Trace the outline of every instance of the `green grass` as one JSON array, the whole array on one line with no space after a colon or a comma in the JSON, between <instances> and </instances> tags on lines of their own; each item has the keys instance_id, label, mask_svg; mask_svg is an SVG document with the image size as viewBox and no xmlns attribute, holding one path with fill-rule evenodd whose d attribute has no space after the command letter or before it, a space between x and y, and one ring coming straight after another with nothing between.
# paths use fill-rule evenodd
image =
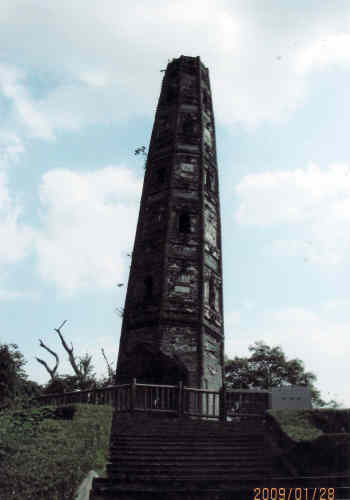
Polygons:
<instances>
[{"instance_id":1,"label":"green grass","mask_svg":"<svg viewBox=\"0 0 350 500\"><path fill-rule=\"evenodd\" d=\"M326 433L328 434L350 432L350 410L330 409L306 409L304 410L268 410L268 412L277 423L285 434L295 442L308 441L314 440Z\"/></svg>"},{"instance_id":2,"label":"green grass","mask_svg":"<svg viewBox=\"0 0 350 500\"><path fill-rule=\"evenodd\" d=\"M55 407L48 407L24 410L0 414L0 500L16 499L27 500L69 500L73 499L78 486L89 470L93 469L99 473L103 472L108 455L109 438L112 415L112 407L105 405L81 405L75 404L76 412L72 420L55 419L53 414Z\"/></svg>"},{"instance_id":3,"label":"green grass","mask_svg":"<svg viewBox=\"0 0 350 500\"><path fill-rule=\"evenodd\" d=\"M323 431L319 429L310 421L309 414L309 410L268 410L268 412L277 422L284 433L294 441L307 441L316 439L323 434Z\"/></svg>"},{"instance_id":4,"label":"green grass","mask_svg":"<svg viewBox=\"0 0 350 500\"><path fill-rule=\"evenodd\" d=\"M307 409L303 410L269 410L268 414L275 424L271 428L276 440L283 449L283 454L301 475L306 474L322 475L333 473L343 474L350 472L350 410L330 409Z\"/></svg>"}]
</instances>

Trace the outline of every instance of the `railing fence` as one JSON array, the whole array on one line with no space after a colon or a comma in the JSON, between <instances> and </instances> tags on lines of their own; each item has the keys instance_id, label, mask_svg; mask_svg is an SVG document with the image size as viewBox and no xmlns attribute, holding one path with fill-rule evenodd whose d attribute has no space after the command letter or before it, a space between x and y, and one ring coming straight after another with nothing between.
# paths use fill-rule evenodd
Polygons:
<instances>
[{"instance_id":1,"label":"railing fence","mask_svg":"<svg viewBox=\"0 0 350 500\"><path fill-rule=\"evenodd\" d=\"M58 394L50 394L38 397L33 401L34 405L39 406L52 404L57 405L75 403L100 404L111 404L119 412L148 412L190 416L224 421L263 415L269 404L268 391L250 391L238 390L228 391L224 388L220 391L215 391L188 387L184 387L181 382L176 385L163 385L138 383L135 378L131 384L116 385L100 389L94 389Z\"/></svg>"}]
</instances>

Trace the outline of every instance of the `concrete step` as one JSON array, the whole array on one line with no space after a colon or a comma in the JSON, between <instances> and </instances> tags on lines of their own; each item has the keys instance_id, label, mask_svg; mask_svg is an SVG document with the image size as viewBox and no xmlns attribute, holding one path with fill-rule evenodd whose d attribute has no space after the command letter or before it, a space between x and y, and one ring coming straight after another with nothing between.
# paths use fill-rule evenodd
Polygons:
<instances>
[{"instance_id":1,"label":"concrete step","mask_svg":"<svg viewBox=\"0 0 350 500\"><path fill-rule=\"evenodd\" d=\"M180 434L176 436L147 436L143 437L137 436L119 436L110 441L117 444L117 442L121 443L134 442L132 441L143 443L151 442L158 443L164 442L175 443L181 441L185 443L190 443L194 442L199 443L206 443L208 442L222 444L229 443L259 443L264 441L265 437L263 434L248 436L250 437L243 436L239 436L234 438L230 437L224 438L218 438L214 436L189 436L187 437Z\"/></svg>"},{"instance_id":2,"label":"concrete step","mask_svg":"<svg viewBox=\"0 0 350 500\"><path fill-rule=\"evenodd\" d=\"M163 450L177 450L182 449L191 451L220 450L245 450L249 451L264 448L264 441L257 443L249 443L245 442L239 443L216 443L211 441L203 442L189 441L191 442L169 442L165 441L161 442L154 442L150 441L143 443L130 441L123 443L115 443L111 444L110 449L117 450L135 450L142 449L151 451L160 449Z\"/></svg>"},{"instance_id":3,"label":"concrete step","mask_svg":"<svg viewBox=\"0 0 350 500\"><path fill-rule=\"evenodd\" d=\"M163 428L159 428L149 427L140 429L136 428L128 429L124 429L123 435L148 436L152 435L156 437L165 435L170 436L174 436L181 435L190 437L195 436L211 436L220 438L233 437L241 435L246 436L264 433L264 428L254 427L250 429L239 430L223 431L208 429L185 429L180 427L176 428L171 428L168 426ZM112 435L114 437L120 435L116 430Z\"/></svg>"},{"instance_id":4,"label":"concrete step","mask_svg":"<svg viewBox=\"0 0 350 500\"><path fill-rule=\"evenodd\" d=\"M124 445L112 445L110 448L111 451L119 452L134 451L147 451L151 452L159 450L164 451L170 451L174 452L182 450L192 452L200 452L204 453L214 450L219 453L221 450L222 452L229 451L235 452L244 451L256 451L264 447L262 442L261 446L243 445L237 445L223 444L219 446L214 443L209 443L201 445L197 443L190 443L186 444L182 443L163 443L162 445L158 445L155 443L145 443L144 445L137 443L129 443Z\"/></svg>"},{"instance_id":5,"label":"concrete step","mask_svg":"<svg viewBox=\"0 0 350 500\"><path fill-rule=\"evenodd\" d=\"M169 458L161 461L158 456L156 459L150 460L146 458L139 458L129 459L119 458L118 462L112 461L117 465L122 464L130 466L146 465L155 466L169 466L176 465L188 467L196 465L204 467L209 465L215 467L222 467L240 464L244 463L244 466L249 466L258 463L266 463L270 461L265 459L267 458L261 456L261 457L244 458L242 461L242 457L234 457L230 459L222 459L218 458L217 460L211 459L207 459L198 457L191 460L184 460L178 457L174 459Z\"/></svg>"},{"instance_id":6,"label":"concrete step","mask_svg":"<svg viewBox=\"0 0 350 500\"><path fill-rule=\"evenodd\" d=\"M254 441L256 442L248 441L232 441L219 442L211 440L199 441L194 440L184 441L180 439L176 440L168 440L154 441L151 439L143 441L139 441L137 438L133 440L121 441L112 443L111 447L122 449L130 447L151 447L155 448L184 447L190 449L195 448L200 449L205 448L214 449L237 448L241 449L242 448L259 448L264 444L264 440Z\"/></svg>"},{"instance_id":7,"label":"concrete step","mask_svg":"<svg viewBox=\"0 0 350 500\"><path fill-rule=\"evenodd\" d=\"M216 466L213 464L192 464L188 465L184 464L152 464L138 464L138 466L125 464L107 464L107 470L116 472L116 473L128 471L134 474L144 474L148 473L161 474L168 474L172 475L182 473L190 475L195 474L209 474L214 476L241 471L248 473L258 469L270 470L270 464L260 461L256 461L258 462L250 464L246 463L241 463L229 464L225 466L221 465Z\"/></svg>"},{"instance_id":8,"label":"concrete step","mask_svg":"<svg viewBox=\"0 0 350 500\"><path fill-rule=\"evenodd\" d=\"M116 460L110 457L111 462L117 467L121 466L134 467L135 471L139 467L183 467L188 468L197 467L219 469L223 467L233 467L240 466L249 467L254 466L257 464L271 464L272 463L270 459L263 456L239 457L235 456L233 457L223 458L219 457L215 458L197 457L183 459L182 457L157 457L150 459L146 457L136 457L132 458L120 457Z\"/></svg>"},{"instance_id":9,"label":"concrete step","mask_svg":"<svg viewBox=\"0 0 350 500\"><path fill-rule=\"evenodd\" d=\"M165 457L163 458L159 456L150 458L146 457L119 457L117 465L122 464L130 466L139 465L149 465L153 467L158 466L171 467L169 466L176 465L190 467L198 465L200 467L206 467L208 464L214 468L223 467L231 467L229 466L243 463L245 467L257 463L262 463L266 462L266 458L264 456L250 457L236 457L238 456L224 458L220 457L188 457L184 459L183 457Z\"/></svg>"},{"instance_id":10,"label":"concrete step","mask_svg":"<svg viewBox=\"0 0 350 500\"><path fill-rule=\"evenodd\" d=\"M110 450L110 455L113 460L126 459L133 459L154 460L158 459L165 460L211 460L215 461L220 459L225 460L235 459L236 460L250 460L256 458L264 458L265 454L265 450L250 450L247 452L243 452L239 450L226 450L223 452L218 452L218 450L205 452L206 451L198 451L200 452L179 449L175 451L164 450L164 452L161 450L146 451L142 450L130 450L123 452Z\"/></svg>"},{"instance_id":11,"label":"concrete step","mask_svg":"<svg viewBox=\"0 0 350 500\"><path fill-rule=\"evenodd\" d=\"M190 434L186 435L181 433L175 434L161 434L159 433L155 435L151 434L140 435L136 434L119 434L118 436L114 436L114 440L125 441L132 439L137 439L141 441L146 441L150 439L153 441L163 441L167 440L172 441L177 441L182 438L185 441L198 441L198 442L210 440L224 443L228 441L232 442L253 441L255 442L258 439L264 439L264 433L244 434L231 434L228 436L222 436L219 434Z\"/></svg>"},{"instance_id":12,"label":"concrete step","mask_svg":"<svg viewBox=\"0 0 350 500\"><path fill-rule=\"evenodd\" d=\"M272 467L269 461L260 461L262 460L251 463L241 462L237 462L229 464L218 464L208 463L204 464L198 463L187 464L179 463L171 463L167 464L155 463L154 464L148 463L131 464L125 463L111 463L107 464L108 470L112 470L118 472L122 470L127 470L136 474L143 473L146 471L153 471L156 473L167 473L172 474L176 472L183 471L188 474L196 473L209 473L213 475L230 472L231 471L244 470L248 473L256 468L268 470Z\"/></svg>"},{"instance_id":13,"label":"concrete step","mask_svg":"<svg viewBox=\"0 0 350 500\"><path fill-rule=\"evenodd\" d=\"M115 473L129 472L133 474L168 474L172 475L185 474L195 475L202 474L210 474L214 476L225 474L231 474L244 471L246 473L250 473L254 471L263 469L266 470L270 468L260 461L254 464L232 464L225 466L216 467L212 464L204 466L201 464L192 464L188 466L184 465L170 464L168 465L156 464L152 467L150 463L147 467L145 464L139 464L137 468L134 466L129 466L122 464L118 464L117 466L107 467L108 474L109 473L117 472Z\"/></svg>"},{"instance_id":14,"label":"concrete step","mask_svg":"<svg viewBox=\"0 0 350 500\"><path fill-rule=\"evenodd\" d=\"M263 469L258 469L247 473L243 471L239 471L228 474L213 474L206 472L195 474L161 474L157 473L153 474L143 474L121 473L114 473L109 476L114 482L121 482L136 483L140 482L157 484L178 481L184 482L203 481L206 483L210 482L217 483L225 481L230 481L238 479L248 479L266 477L271 476L270 472Z\"/></svg>"},{"instance_id":15,"label":"concrete step","mask_svg":"<svg viewBox=\"0 0 350 500\"><path fill-rule=\"evenodd\" d=\"M179 430L184 433L188 432L193 433L211 432L215 433L218 432L222 434L231 434L243 432L256 432L264 429L263 423L258 421L254 422L230 423L216 422L207 422L199 420L191 421L187 419L182 420L175 419L174 421L168 420L163 421L151 419L146 419L140 420L136 418L128 422L115 427L115 432L118 432L119 427L126 433L129 429L142 433L148 433L153 431L155 433L167 429L171 432L176 432Z\"/></svg>"},{"instance_id":16,"label":"concrete step","mask_svg":"<svg viewBox=\"0 0 350 500\"><path fill-rule=\"evenodd\" d=\"M116 457L136 457L143 456L149 458L158 457L184 457L182 458L190 457L206 457L209 459L216 459L220 457L230 457L237 456L241 458L245 457L264 456L264 450L234 450L230 449L224 450L218 450L214 449L210 450L195 450L183 449L179 454L179 450L161 449L150 450L144 449L131 449L127 450L111 450L110 454Z\"/></svg>"},{"instance_id":17,"label":"concrete step","mask_svg":"<svg viewBox=\"0 0 350 500\"><path fill-rule=\"evenodd\" d=\"M146 459L153 459L158 456L162 459L173 459L178 458L189 459L193 458L200 459L216 460L221 458L228 459L232 458L247 459L258 457L265 457L265 450L261 449L251 450L234 450L230 449L224 450L190 450L186 449L168 450L163 450L159 449L155 450L144 450L141 449L137 450L118 451L116 450L109 452L116 457L126 457L130 458L134 457L138 458L143 457Z\"/></svg>"},{"instance_id":18,"label":"concrete step","mask_svg":"<svg viewBox=\"0 0 350 500\"><path fill-rule=\"evenodd\" d=\"M188 467L196 463L200 464L204 467L210 464L221 466L244 463L244 464L249 465L259 462L260 463L264 463L267 461L266 457L262 455L256 456L249 456L207 457L196 456L191 459L189 457L171 456L164 457L158 456L151 457L143 456L126 457L120 456L110 456L110 461L117 464L128 464L129 467L133 466L137 467L141 464L147 465L148 464L160 464L165 463L168 467L172 464L179 464Z\"/></svg>"},{"instance_id":19,"label":"concrete step","mask_svg":"<svg viewBox=\"0 0 350 500\"><path fill-rule=\"evenodd\" d=\"M187 468L197 467L218 469L224 467L234 467L242 465L245 467L251 467L257 464L271 464L270 460L265 459L265 457L258 457L249 459L245 458L242 460L240 456L230 460L219 459L215 460L192 459L192 461L188 460L183 460L178 458L173 460L169 459L163 461L158 458L153 460L139 458L133 459L124 459L118 458L118 460L114 460L114 457L110 457L111 462L115 464L117 467L124 466L138 470L139 467L171 467L175 466Z\"/></svg>"},{"instance_id":20,"label":"concrete step","mask_svg":"<svg viewBox=\"0 0 350 500\"><path fill-rule=\"evenodd\" d=\"M209 437L199 439L197 438L192 438L184 439L183 436L171 437L153 438L152 436L142 439L138 437L126 437L114 440L111 444L116 445L127 445L130 443L136 443L140 445L146 445L150 443L161 446L162 445L170 445L180 443L187 445L205 445L209 443L213 445L221 446L226 445L234 446L235 445L239 446L246 445L256 445L264 442L264 436L257 436L254 438L225 439L227 440L215 439Z\"/></svg>"}]
</instances>

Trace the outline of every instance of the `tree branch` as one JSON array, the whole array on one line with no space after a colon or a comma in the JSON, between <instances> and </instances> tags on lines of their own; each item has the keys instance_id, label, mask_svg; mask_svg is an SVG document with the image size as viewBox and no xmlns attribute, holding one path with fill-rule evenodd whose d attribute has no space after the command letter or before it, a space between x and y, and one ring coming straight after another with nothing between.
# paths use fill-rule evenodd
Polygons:
<instances>
[{"instance_id":1,"label":"tree branch","mask_svg":"<svg viewBox=\"0 0 350 500\"><path fill-rule=\"evenodd\" d=\"M68 346L61 332L61 328L64 326L67 321L68 320L64 320L61 325L57 328L54 329L58 334L60 338L62 344L64 348L68 354L69 360L74 372L80 381L81 382L83 382L84 377L82 372L79 368L76 362L74 354L73 344L71 342L71 348Z\"/></svg>"},{"instance_id":2,"label":"tree branch","mask_svg":"<svg viewBox=\"0 0 350 500\"><path fill-rule=\"evenodd\" d=\"M49 373L52 379L56 378L56 373L58 368L59 362L59 358L56 352L55 352L47 346L46 345L42 340L43 339L39 339L40 348L41 347L47 351L53 356L55 357L56 361L55 365L52 369L48 366L46 362L40 358L36 358L38 362L40 362L46 369Z\"/></svg>"},{"instance_id":3,"label":"tree branch","mask_svg":"<svg viewBox=\"0 0 350 500\"><path fill-rule=\"evenodd\" d=\"M113 382L114 378L114 372L106 356L105 352L103 348L101 348L101 351L106 363L107 367L108 375L109 379Z\"/></svg>"}]
</instances>

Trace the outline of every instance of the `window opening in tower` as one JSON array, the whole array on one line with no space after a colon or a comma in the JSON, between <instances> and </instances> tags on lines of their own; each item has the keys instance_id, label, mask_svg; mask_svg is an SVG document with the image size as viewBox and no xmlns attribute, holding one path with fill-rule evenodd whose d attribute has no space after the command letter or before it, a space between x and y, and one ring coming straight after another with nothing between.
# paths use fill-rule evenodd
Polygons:
<instances>
[{"instance_id":1,"label":"window opening in tower","mask_svg":"<svg viewBox=\"0 0 350 500\"><path fill-rule=\"evenodd\" d=\"M182 233L190 233L190 216L187 212L180 214L179 219L179 232Z\"/></svg>"},{"instance_id":2,"label":"window opening in tower","mask_svg":"<svg viewBox=\"0 0 350 500\"><path fill-rule=\"evenodd\" d=\"M161 168L156 171L157 176L157 183L159 184L163 184L165 181L165 168Z\"/></svg>"},{"instance_id":3,"label":"window opening in tower","mask_svg":"<svg viewBox=\"0 0 350 500\"><path fill-rule=\"evenodd\" d=\"M153 281L152 277L149 276L144 279L144 284L145 288L144 293L144 298L147 299L151 298L153 295Z\"/></svg>"}]
</instances>

